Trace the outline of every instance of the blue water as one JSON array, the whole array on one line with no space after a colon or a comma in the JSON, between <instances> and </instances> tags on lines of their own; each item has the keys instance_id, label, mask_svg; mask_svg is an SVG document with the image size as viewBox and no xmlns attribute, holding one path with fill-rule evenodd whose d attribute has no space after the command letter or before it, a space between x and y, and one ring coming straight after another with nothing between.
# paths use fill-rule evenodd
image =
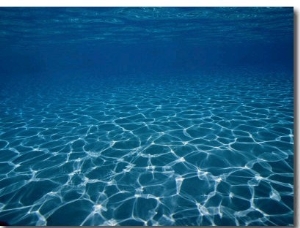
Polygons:
<instances>
[{"instance_id":1,"label":"blue water","mask_svg":"<svg viewBox=\"0 0 300 228\"><path fill-rule=\"evenodd\" d=\"M0 8L0 221L12 225L59 225L86 226L111 225L186 226L234 225L248 226L293 225L294 176L293 57L293 8L147 8Z\"/></svg>"}]
</instances>

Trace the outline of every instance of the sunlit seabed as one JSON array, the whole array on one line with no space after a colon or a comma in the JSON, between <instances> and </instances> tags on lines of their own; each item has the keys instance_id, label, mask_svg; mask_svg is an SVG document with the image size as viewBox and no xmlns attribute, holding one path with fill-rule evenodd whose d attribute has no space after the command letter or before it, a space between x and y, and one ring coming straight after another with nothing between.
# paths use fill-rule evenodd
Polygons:
<instances>
[{"instance_id":1,"label":"sunlit seabed","mask_svg":"<svg viewBox=\"0 0 300 228\"><path fill-rule=\"evenodd\" d=\"M293 81L291 76L273 74L256 76L245 75L211 77L205 76L168 77L159 79L148 77L116 79L74 82L69 85L50 85L46 83L29 87L23 84L7 85L1 89L0 136L0 219L12 225L206 225L293 225Z\"/></svg>"}]
</instances>

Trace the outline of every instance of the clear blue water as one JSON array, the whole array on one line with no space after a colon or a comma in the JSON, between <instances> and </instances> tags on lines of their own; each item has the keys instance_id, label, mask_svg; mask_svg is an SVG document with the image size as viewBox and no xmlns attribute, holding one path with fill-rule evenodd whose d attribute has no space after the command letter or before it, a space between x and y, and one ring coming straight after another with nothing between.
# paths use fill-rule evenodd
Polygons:
<instances>
[{"instance_id":1,"label":"clear blue water","mask_svg":"<svg viewBox=\"0 0 300 228\"><path fill-rule=\"evenodd\" d=\"M174 225L179 226L244 225L293 225L294 176L293 57L293 8L161 8L0 8L0 170L0 221L13 225L70 225L74 226L123 225Z\"/></svg>"}]
</instances>

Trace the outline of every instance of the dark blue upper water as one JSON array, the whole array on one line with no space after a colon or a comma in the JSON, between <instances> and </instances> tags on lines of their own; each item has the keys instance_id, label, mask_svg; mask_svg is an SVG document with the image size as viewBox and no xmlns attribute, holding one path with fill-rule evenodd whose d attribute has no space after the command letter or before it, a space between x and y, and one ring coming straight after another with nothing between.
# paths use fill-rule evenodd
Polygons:
<instances>
[{"instance_id":1,"label":"dark blue upper water","mask_svg":"<svg viewBox=\"0 0 300 228\"><path fill-rule=\"evenodd\" d=\"M0 8L0 220L11 225L181 225L282 225L293 225L294 174L293 61L293 8L238 8L234 7L218 8L185 7L87 8L68 7L64 8Z\"/></svg>"}]
</instances>

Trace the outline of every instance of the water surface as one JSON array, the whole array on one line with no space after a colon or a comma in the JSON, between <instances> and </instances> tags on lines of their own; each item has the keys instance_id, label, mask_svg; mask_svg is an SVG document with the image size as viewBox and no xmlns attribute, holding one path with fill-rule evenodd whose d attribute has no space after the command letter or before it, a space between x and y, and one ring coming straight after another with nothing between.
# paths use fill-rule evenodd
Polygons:
<instances>
[{"instance_id":1,"label":"water surface","mask_svg":"<svg viewBox=\"0 0 300 228\"><path fill-rule=\"evenodd\" d=\"M294 176L293 59L293 8L141 8L0 8L1 83L0 94L0 220L12 225L70 225L74 226L125 225L201 226L220 225L262 226L267 225L293 225Z\"/></svg>"}]
</instances>

